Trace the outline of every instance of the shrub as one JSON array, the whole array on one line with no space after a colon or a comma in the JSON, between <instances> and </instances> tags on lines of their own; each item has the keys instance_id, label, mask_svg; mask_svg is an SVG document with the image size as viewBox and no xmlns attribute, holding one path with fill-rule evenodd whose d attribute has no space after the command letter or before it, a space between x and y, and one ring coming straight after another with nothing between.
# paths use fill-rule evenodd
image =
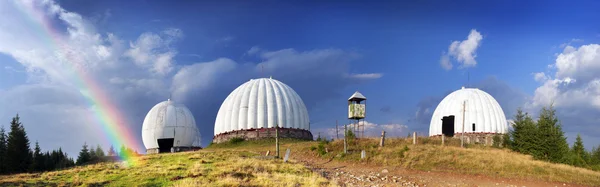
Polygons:
<instances>
[{"instance_id":1,"label":"shrub","mask_svg":"<svg viewBox=\"0 0 600 187\"><path fill-rule=\"evenodd\" d=\"M230 145L231 144L237 144L242 142L246 140L244 139L239 137L235 137L229 140Z\"/></svg>"},{"instance_id":2,"label":"shrub","mask_svg":"<svg viewBox=\"0 0 600 187\"><path fill-rule=\"evenodd\" d=\"M493 142L492 146L496 148L500 148L501 140L502 142L500 135L496 134L497 135L494 135L492 139L493 141Z\"/></svg>"},{"instance_id":3,"label":"shrub","mask_svg":"<svg viewBox=\"0 0 600 187\"><path fill-rule=\"evenodd\" d=\"M311 151L315 151L317 148L318 147L312 146L310 148Z\"/></svg>"},{"instance_id":4,"label":"shrub","mask_svg":"<svg viewBox=\"0 0 600 187\"><path fill-rule=\"evenodd\" d=\"M325 147L325 142L321 142L318 144L317 151L320 155L324 155L326 154Z\"/></svg>"},{"instance_id":5,"label":"shrub","mask_svg":"<svg viewBox=\"0 0 600 187\"><path fill-rule=\"evenodd\" d=\"M409 147L405 145L404 148L400 149L397 154L398 154L400 158L404 158L405 154L405 152L409 151L411 149L407 148Z\"/></svg>"}]
</instances>

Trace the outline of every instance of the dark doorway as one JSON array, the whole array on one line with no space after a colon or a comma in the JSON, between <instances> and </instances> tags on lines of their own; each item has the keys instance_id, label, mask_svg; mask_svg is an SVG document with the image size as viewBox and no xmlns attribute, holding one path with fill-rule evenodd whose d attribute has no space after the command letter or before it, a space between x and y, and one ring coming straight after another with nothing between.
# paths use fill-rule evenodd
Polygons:
<instances>
[{"instance_id":1,"label":"dark doorway","mask_svg":"<svg viewBox=\"0 0 600 187\"><path fill-rule=\"evenodd\" d=\"M174 138L168 138L166 139L158 139L157 141L159 148L159 153L166 153L171 152L171 148L173 147L174 143Z\"/></svg>"},{"instance_id":2,"label":"dark doorway","mask_svg":"<svg viewBox=\"0 0 600 187\"><path fill-rule=\"evenodd\" d=\"M444 116L442 119L442 132L444 136L453 137L455 132L454 127L455 116L451 115L449 116Z\"/></svg>"},{"instance_id":3,"label":"dark doorway","mask_svg":"<svg viewBox=\"0 0 600 187\"><path fill-rule=\"evenodd\" d=\"M475 132L475 123L473 123L472 126L472 131Z\"/></svg>"}]
</instances>

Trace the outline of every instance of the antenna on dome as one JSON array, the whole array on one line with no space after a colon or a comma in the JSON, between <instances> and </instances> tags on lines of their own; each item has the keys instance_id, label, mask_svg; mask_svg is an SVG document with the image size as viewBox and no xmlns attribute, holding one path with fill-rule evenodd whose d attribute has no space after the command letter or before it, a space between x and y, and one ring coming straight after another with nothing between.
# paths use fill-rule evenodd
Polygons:
<instances>
[{"instance_id":1,"label":"antenna on dome","mask_svg":"<svg viewBox=\"0 0 600 187\"><path fill-rule=\"evenodd\" d=\"M467 69L468 75L467 87L470 87L470 73Z\"/></svg>"},{"instance_id":2,"label":"antenna on dome","mask_svg":"<svg viewBox=\"0 0 600 187\"><path fill-rule=\"evenodd\" d=\"M170 93L168 100L169 101L171 101L172 95L172 93Z\"/></svg>"}]
</instances>

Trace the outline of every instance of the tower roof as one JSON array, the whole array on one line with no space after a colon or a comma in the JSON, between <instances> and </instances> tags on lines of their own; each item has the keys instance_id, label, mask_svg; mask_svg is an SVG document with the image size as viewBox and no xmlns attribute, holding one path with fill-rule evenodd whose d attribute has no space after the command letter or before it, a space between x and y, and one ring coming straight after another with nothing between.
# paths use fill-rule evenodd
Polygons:
<instances>
[{"instance_id":1,"label":"tower roof","mask_svg":"<svg viewBox=\"0 0 600 187\"><path fill-rule=\"evenodd\" d=\"M357 91L347 100L350 101L355 100L359 101L366 100L367 98L359 92Z\"/></svg>"}]
</instances>

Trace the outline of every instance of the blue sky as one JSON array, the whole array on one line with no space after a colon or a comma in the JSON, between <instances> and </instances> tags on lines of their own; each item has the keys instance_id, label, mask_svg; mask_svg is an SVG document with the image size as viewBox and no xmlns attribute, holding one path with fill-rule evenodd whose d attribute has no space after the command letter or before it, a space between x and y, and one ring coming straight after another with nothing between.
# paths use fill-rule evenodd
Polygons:
<instances>
[{"instance_id":1,"label":"blue sky","mask_svg":"<svg viewBox=\"0 0 600 187\"><path fill-rule=\"evenodd\" d=\"M554 100L570 142L577 133L582 133L587 149L600 144L598 118L583 118L600 114L600 60L598 46L600 42L599 3L594 1L409 1L392 2L290 1L227 1L223 2L197 1L89 1L63 0L45 3L34 1L35 5L67 39L70 46L87 59L90 71L113 97L129 120L132 131L138 133L145 114L153 105L165 99L171 94L194 112L205 145L211 140L214 118L220 104L231 90L252 78L273 76L294 88L306 103L310 114L313 133L327 133L337 120L345 122L345 99L358 89L368 98L367 121L374 124L393 124L398 126L397 135L403 136L414 130L426 134L431 114L437 104L446 94L468 84L488 92L497 99L507 116L512 116L518 106L534 114L543 106ZM94 132L94 122L86 118L62 120L78 112L87 115L89 106L75 98L80 97L68 82L49 72L61 72L60 60L24 52L52 50L34 41L22 41L16 38L29 36L11 27L28 29L32 26L15 20L26 19L14 13L15 2L0 3L0 15L5 24L0 24L0 102L4 106L0 112L0 120L7 126L10 119L17 112L21 114L32 139L44 142L41 147L51 149L61 145L74 154L83 141L108 146L102 135ZM109 49L109 56L89 57L100 53L89 46L103 46ZM46 133L78 132L73 137L55 138ZM451 50L451 45L455 40L459 44L464 42L466 48ZM441 61L446 55L453 68L444 68ZM474 59L469 62L459 59L461 53ZM59 7L61 11L53 13L49 7ZM74 123L84 123L91 127L81 127ZM79 36L70 29L80 31ZM47 121L57 121L52 126Z\"/></svg>"}]
</instances>

